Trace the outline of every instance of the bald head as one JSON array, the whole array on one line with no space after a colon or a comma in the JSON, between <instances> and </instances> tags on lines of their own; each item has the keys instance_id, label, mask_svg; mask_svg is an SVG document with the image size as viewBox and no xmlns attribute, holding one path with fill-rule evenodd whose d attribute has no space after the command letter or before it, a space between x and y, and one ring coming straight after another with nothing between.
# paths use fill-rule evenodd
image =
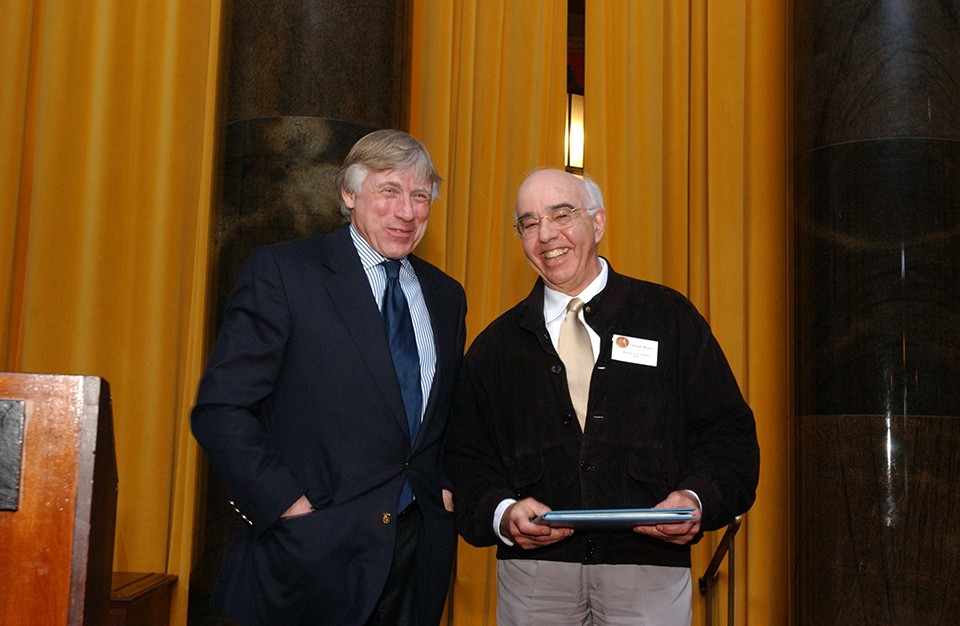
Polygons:
<instances>
[{"instance_id":1,"label":"bald head","mask_svg":"<svg viewBox=\"0 0 960 626\"><path fill-rule=\"evenodd\" d=\"M561 170L543 169L531 173L518 188L515 205L515 216L518 222L522 220L530 226L523 231L521 238L526 259L549 287L569 295L576 295L600 273L598 245L605 228L605 212L599 190L592 181L586 181ZM596 189L596 194L591 193L591 185Z\"/></svg>"},{"instance_id":2,"label":"bald head","mask_svg":"<svg viewBox=\"0 0 960 626\"><path fill-rule=\"evenodd\" d=\"M519 208L523 205L528 205L533 201L551 191L559 195L561 194L568 198L575 199L574 206L589 207L590 203L583 181L575 176L562 170L554 169L540 169L527 176L518 188L515 204L515 211L517 216L522 215Z\"/></svg>"}]
</instances>

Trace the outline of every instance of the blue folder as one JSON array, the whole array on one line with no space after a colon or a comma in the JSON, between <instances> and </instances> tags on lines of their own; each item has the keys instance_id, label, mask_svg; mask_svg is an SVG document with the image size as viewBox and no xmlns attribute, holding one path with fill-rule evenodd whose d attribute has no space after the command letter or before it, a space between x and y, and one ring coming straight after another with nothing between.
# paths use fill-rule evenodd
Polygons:
<instances>
[{"instance_id":1,"label":"blue folder","mask_svg":"<svg viewBox=\"0 0 960 626\"><path fill-rule=\"evenodd\" d=\"M639 509L605 509L549 511L534 519L534 523L559 527L616 529L623 528L631 528L638 525L647 525L681 523L694 519L694 508L643 508Z\"/></svg>"}]
</instances>

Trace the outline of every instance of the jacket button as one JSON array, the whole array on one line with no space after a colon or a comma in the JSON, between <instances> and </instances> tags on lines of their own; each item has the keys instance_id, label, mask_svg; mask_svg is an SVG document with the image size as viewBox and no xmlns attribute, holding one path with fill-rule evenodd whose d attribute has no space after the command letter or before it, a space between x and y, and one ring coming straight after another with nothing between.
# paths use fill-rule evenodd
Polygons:
<instances>
[{"instance_id":1,"label":"jacket button","mask_svg":"<svg viewBox=\"0 0 960 626\"><path fill-rule=\"evenodd\" d=\"M382 524L387 525L391 523L392 519L392 514L388 512L384 512L381 519L382 523Z\"/></svg>"},{"instance_id":2,"label":"jacket button","mask_svg":"<svg viewBox=\"0 0 960 626\"><path fill-rule=\"evenodd\" d=\"M563 369L561 365L556 365L552 366L550 371L554 374L558 374L562 373Z\"/></svg>"},{"instance_id":3,"label":"jacket button","mask_svg":"<svg viewBox=\"0 0 960 626\"><path fill-rule=\"evenodd\" d=\"M594 467L591 463L584 461L586 462L582 462L580 468L584 471L590 471L595 468Z\"/></svg>"},{"instance_id":4,"label":"jacket button","mask_svg":"<svg viewBox=\"0 0 960 626\"><path fill-rule=\"evenodd\" d=\"M563 416L562 422L565 426L566 425L570 424L572 421L572 416L569 414L567 414Z\"/></svg>"},{"instance_id":5,"label":"jacket button","mask_svg":"<svg viewBox=\"0 0 960 626\"><path fill-rule=\"evenodd\" d=\"M411 462L408 460L407 459L404 463L404 469L409 470L411 467Z\"/></svg>"}]
</instances>

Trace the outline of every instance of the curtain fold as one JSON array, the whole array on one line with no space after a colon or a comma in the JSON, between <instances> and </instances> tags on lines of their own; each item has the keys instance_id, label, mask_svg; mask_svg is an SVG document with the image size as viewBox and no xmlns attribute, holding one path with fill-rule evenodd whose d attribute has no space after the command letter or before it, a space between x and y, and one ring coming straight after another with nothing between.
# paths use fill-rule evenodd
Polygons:
<instances>
[{"instance_id":1,"label":"curtain fold","mask_svg":"<svg viewBox=\"0 0 960 626\"><path fill-rule=\"evenodd\" d=\"M23 289L25 266L26 235L29 225L33 145L23 138L34 133L36 93L36 76L31 71L31 59L36 57L35 45L40 41L34 4L31 0L16 0L6 6L5 18L0 25L0 74L5 78L0 89L0 206L10 207L0 212L0 264L0 302L5 303L0 309L0 329L4 329L0 339L0 356L4 370L13 370L20 359Z\"/></svg>"},{"instance_id":2,"label":"curtain fold","mask_svg":"<svg viewBox=\"0 0 960 626\"><path fill-rule=\"evenodd\" d=\"M206 273L206 247L214 138L220 2L163 2L19 0L8 6L0 30L0 63L5 81L0 91L0 199L13 210L0 214L0 287L3 291L3 366L5 370L102 376L111 384L119 484L114 570L176 573L179 579L174 598L174 623L184 623L192 537L196 446L189 436L188 413L199 372Z\"/></svg>"},{"instance_id":3,"label":"curtain fold","mask_svg":"<svg viewBox=\"0 0 960 626\"><path fill-rule=\"evenodd\" d=\"M620 272L672 286L688 295L710 322L757 417L763 464L758 498L738 537L737 624L787 623L787 515L789 372L789 224L786 91L787 7L755 0L690 1L685 2L587 2L585 29L585 173L598 181L605 194L609 226L600 250ZM427 144L448 182L421 251L465 284L469 302L468 330L471 337L527 293L534 278L508 228L513 195L522 177L535 166L562 166L566 3L485 3L424 0L414 0L410 129ZM455 624L495 624L496 587L494 553L461 544L453 605ZM694 551L693 577L701 576L722 533L710 533ZM695 624L702 621L705 606L694 592ZM726 611L723 584L714 610Z\"/></svg>"},{"instance_id":4,"label":"curtain fold","mask_svg":"<svg viewBox=\"0 0 960 626\"><path fill-rule=\"evenodd\" d=\"M745 104L743 190L744 233L749 243L745 257L747 296L744 374L751 404L757 414L757 430L763 456L760 487L754 511L748 514L748 532L745 538L747 565L738 581L741 592L737 600L751 624L789 623L792 521L789 490L792 483L793 368L794 354L792 293L793 275L793 167L792 122L789 105L793 90L789 61L792 42L789 2L747 2L745 14Z\"/></svg>"}]
</instances>

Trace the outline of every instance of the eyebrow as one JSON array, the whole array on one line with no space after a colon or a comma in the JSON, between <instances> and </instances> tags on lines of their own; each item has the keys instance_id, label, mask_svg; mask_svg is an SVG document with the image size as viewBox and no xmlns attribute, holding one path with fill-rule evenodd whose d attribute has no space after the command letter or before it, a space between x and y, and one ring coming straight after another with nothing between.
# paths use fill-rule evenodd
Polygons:
<instances>
[{"instance_id":1,"label":"eyebrow","mask_svg":"<svg viewBox=\"0 0 960 626\"><path fill-rule=\"evenodd\" d=\"M571 203L563 202L547 207L547 212L553 212L562 209L571 209L576 208ZM517 220L522 219L528 217L532 217L533 213L529 211L523 214L517 215Z\"/></svg>"},{"instance_id":2,"label":"eyebrow","mask_svg":"<svg viewBox=\"0 0 960 626\"><path fill-rule=\"evenodd\" d=\"M373 185L373 189L378 191L383 189L388 186L403 189L403 185L398 180L392 179L384 179L379 184ZM419 187L414 187L411 191L411 193L423 193L430 195L433 189L423 186Z\"/></svg>"}]
</instances>

